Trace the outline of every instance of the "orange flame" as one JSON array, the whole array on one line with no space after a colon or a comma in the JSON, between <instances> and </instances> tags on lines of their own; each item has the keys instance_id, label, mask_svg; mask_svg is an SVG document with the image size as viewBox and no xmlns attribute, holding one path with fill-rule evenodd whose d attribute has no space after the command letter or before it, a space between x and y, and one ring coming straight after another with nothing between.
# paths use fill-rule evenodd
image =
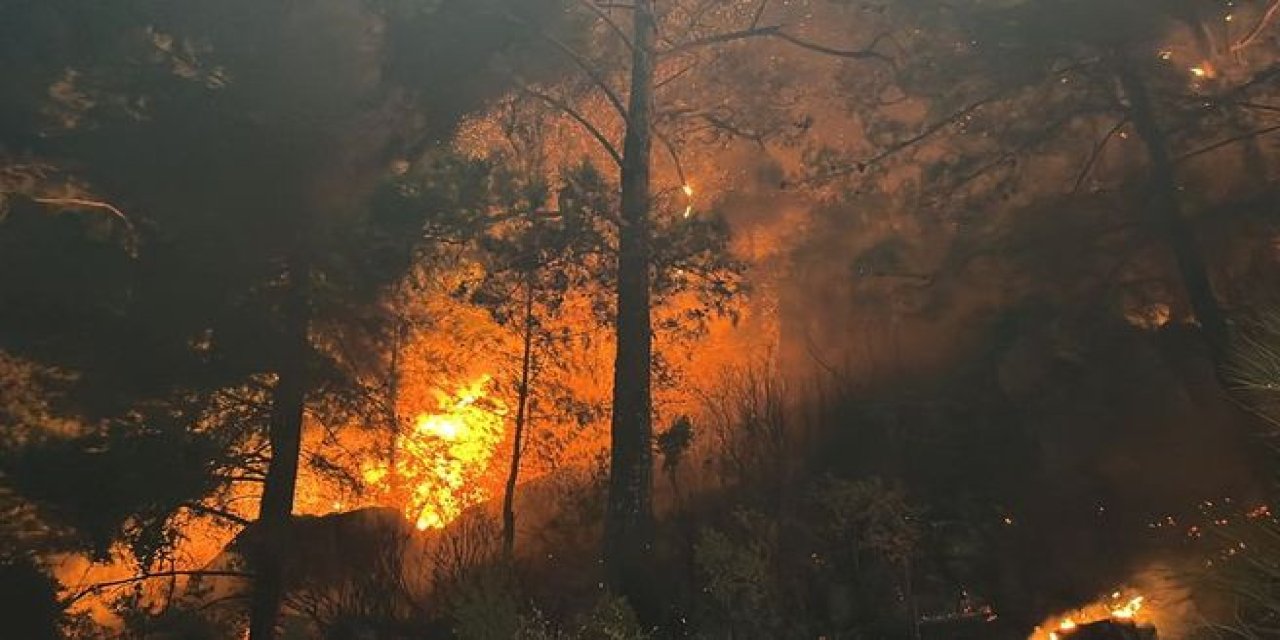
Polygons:
<instances>
[{"instance_id":1,"label":"orange flame","mask_svg":"<svg viewBox=\"0 0 1280 640\"><path fill-rule=\"evenodd\" d=\"M461 514L463 510L487 499L489 494L482 480L503 437L507 407L499 400L488 397L487 390L492 378L485 374L451 393L436 392L438 407L434 412L417 415L413 428L398 438L394 454L394 468L386 461L367 463L361 470L366 484L388 494L397 494L397 487L403 487L404 513L419 530L442 528Z\"/></svg>"},{"instance_id":2,"label":"orange flame","mask_svg":"<svg viewBox=\"0 0 1280 640\"><path fill-rule=\"evenodd\" d=\"M1027 640L1064 640L1065 636L1082 625L1109 620L1136 622L1143 611L1146 600L1144 596L1134 595L1127 596L1117 590L1107 598L1072 611L1052 616L1038 627Z\"/></svg>"}]
</instances>

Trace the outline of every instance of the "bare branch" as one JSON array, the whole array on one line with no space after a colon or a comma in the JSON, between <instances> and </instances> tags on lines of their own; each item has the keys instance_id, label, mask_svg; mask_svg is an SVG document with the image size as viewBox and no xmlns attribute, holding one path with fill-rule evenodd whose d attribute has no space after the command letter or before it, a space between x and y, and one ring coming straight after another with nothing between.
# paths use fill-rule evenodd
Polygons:
<instances>
[{"instance_id":1,"label":"bare branch","mask_svg":"<svg viewBox=\"0 0 1280 640\"><path fill-rule=\"evenodd\" d=\"M982 107L998 98L988 97L976 101L949 115L931 124L915 135L895 143L868 159L854 163L848 167L828 172L812 179L811 181L820 181L845 176L850 174L864 171L868 168L885 160L927 139L947 127L968 116Z\"/></svg>"},{"instance_id":2,"label":"bare branch","mask_svg":"<svg viewBox=\"0 0 1280 640\"><path fill-rule=\"evenodd\" d=\"M659 131L655 127L654 134L667 150L672 160L682 187L688 185L688 183L684 169L677 150L669 137Z\"/></svg>"},{"instance_id":3,"label":"bare branch","mask_svg":"<svg viewBox=\"0 0 1280 640\"><path fill-rule=\"evenodd\" d=\"M627 47L630 50L634 50L634 44L629 36L605 10L608 8L621 8L634 9L629 5L623 7L611 4L598 4L590 0L575 0L602 21Z\"/></svg>"},{"instance_id":4,"label":"bare branch","mask_svg":"<svg viewBox=\"0 0 1280 640\"><path fill-rule=\"evenodd\" d=\"M53 206L74 207L103 210L118 220L132 233L134 229L132 222L120 209L107 202L73 197L34 197L33 201L39 203Z\"/></svg>"},{"instance_id":5,"label":"bare branch","mask_svg":"<svg viewBox=\"0 0 1280 640\"><path fill-rule=\"evenodd\" d=\"M1280 131L1280 125L1273 125L1228 138L1187 153L1175 158L1175 163L1181 163L1193 158L1236 143L1266 135Z\"/></svg>"},{"instance_id":6,"label":"bare branch","mask_svg":"<svg viewBox=\"0 0 1280 640\"><path fill-rule=\"evenodd\" d=\"M1280 63L1275 63L1262 70L1244 82L1234 87L1223 94L1214 97L1214 100L1219 101L1231 100L1248 93L1255 87L1265 84L1280 76Z\"/></svg>"},{"instance_id":7,"label":"bare branch","mask_svg":"<svg viewBox=\"0 0 1280 640\"><path fill-rule=\"evenodd\" d=\"M1116 135L1130 122L1127 116L1120 120L1095 144L1089 157L1078 175L1073 187L1072 193L1078 192L1094 166L1111 139Z\"/></svg>"},{"instance_id":8,"label":"bare branch","mask_svg":"<svg viewBox=\"0 0 1280 640\"><path fill-rule=\"evenodd\" d=\"M751 38L775 38L797 47L830 56L850 59L869 60L878 60L892 64L892 59L876 51L876 47L888 34L880 34L865 48L853 50L842 50L805 40L784 31L781 24L762 27L757 26L742 30L722 33L695 39L660 52L662 56L674 55L711 45L728 43Z\"/></svg>"},{"instance_id":9,"label":"bare branch","mask_svg":"<svg viewBox=\"0 0 1280 640\"><path fill-rule=\"evenodd\" d=\"M1280 0L1273 0L1255 26L1240 40L1233 44L1230 48L1231 52L1235 53L1251 45L1266 29L1270 25L1280 8Z\"/></svg>"},{"instance_id":10,"label":"bare branch","mask_svg":"<svg viewBox=\"0 0 1280 640\"><path fill-rule=\"evenodd\" d=\"M552 36L545 36L549 41L574 61L583 71L595 86L602 92L621 118L625 121L629 121L629 113L620 96L607 81L598 69L574 50Z\"/></svg>"},{"instance_id":11,"label":"bare branch","mask_svg":"<svg viewBox=\"0 0 1280 640\"><path fill-rule=\"evenodd\" d=\"M675 81L687 74L697 67L696 63L691 63L680 69L680 70L661 80L656 82L654 87L655 91L660 90Z\"/></svg>"},{"instance_id":12,"label":"bare branch","mask_svg":"<svg viewBox=\"0 0 1280 640\"><path fill-rule=\"evenodd\" d=\"M873 59L892 64L892 59L874 50L888 34L881 34L875 37L867 47L856 50L842 50L807 41L782 31L774 33L775 37L798 47L830 56L852 59Z\"/></svg>"},{"instance_id":13,"label":"bare branch","mask_svg":"<svg viewBox=\"0 0 1280 640\"><path fill-rule=\"evenodd\" d=\"M769 4L769 0L761 0L761 1L754 14L750 26L751 29L757 28Z\"/></svg>"},{"instance_id":14,"label":"bare branch","mask_svg":"<svg viewBox=\"0 0 1280 640\"><path fill-rule=\"evenodd\" d=\"M605 96L624 121L629 119L629 113L620 96L607 81L599 70L581 54L554 36L539 30L536 34L559 50L584 72L591 81ZM508 19L521 24L528 23L514 14L507 13Z\"/></svg>"},{"instance_id":15,"label":"bare branch","mask_svg":"<svg viewBox=\"0 0 1280 640\"><path fill-rule=\"evenodd\" d=\"M765 27L754 27L743 30L722 33L695 39L673 47L664 51L659 52L659 56L675 55L705 46L727 43L757 37L766 37L773 36L781 30L781 25L774 25Z\"/></svg>"},{"instance_id":16,"label":"bare branch","mask_svg":"<svg viewBox=\"0 0 1280 640\"><path fill-rule=\"evenodd\" d=\"M91 585L64 599L60 603L64 608L68 608L84 598L105 589L132 584L149 580L187 576L196 577L228 577L253 578L254 574L236 571L202 570L178 570L153 573L122 579L103 582Z\"/></svg>"},{"instance_id":17,"label":"bare branch","mask_svg":"<svg viewBox=\"0 0 1280 640\"><path fill-rule=\"evenodd\" d=\"M128 216L118 208L108 202L74 197L31 197L32 201L40 204L57 207L92 209L106 212L111 217L117 220L123 225L125 234L123 241L125 249L130 256L136 257L138 237L134 226Z\"/></svg>"},{"instance_id":18,"label":"bare branch","mask_svg":"<svg viewBox=\"0 0 1280 640\"><path fill-rule=\"evenodd\" d=\"M1272 113L1280 113L1280 106L1271 105L1246 101L1233 103L1234 105L1250 109Z\"/></svg>"},{"instance_id":19,"label":"bare branch","mask_svg":"<svg viewBox=\"0 0 1280 640\"><path fill-rule=\"evenodd\" d=\"M749 131L729 121L711 113L704 113L699 116L712 127L719 130L727 132L732 136L752 141L759 147L763 149L765 145L766 134L758 132Z\"/></svg>"},{"instance_id":20,"label":"bare branch","mask_svg":"<svg viewBox=\"0 0 1280 640\"><path fill-rule=\"evenodd\" d=\"M186 503L183 506L194 513L201 515L209 516L224 520L243 527L247 527L252 525L252 521L242 517L226 511L198 503Z\"/></svg>"},{"instance_id":21,"label":"bare branch","mask_svg":"<svg viewBox=\"0 0 1280 640\"><path fill-rule=\"evenodd\" d=\"M601 146L605 150L618 166L622 166L623 160L622 156L612 141L593 123L585 116L570 105L565 100L538 90L517 80L518 87L527 94L544 102L558 109L582 126Z\"/></svg>"}]
</instances>

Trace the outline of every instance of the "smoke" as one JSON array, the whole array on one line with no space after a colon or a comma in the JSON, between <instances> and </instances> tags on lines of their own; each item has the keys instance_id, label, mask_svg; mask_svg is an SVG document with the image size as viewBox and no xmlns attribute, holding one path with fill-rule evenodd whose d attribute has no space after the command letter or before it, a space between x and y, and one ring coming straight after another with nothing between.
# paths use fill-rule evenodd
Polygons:
<instances>
[{"instance_id":1,"label":"smoke","mask_svg":"<svg viewBox=\"0 0 1280 640\"><path fill-rule=\"evenodd\" d=\"M908 124L884 133L860 118L857 105L831 102L832 62L763 47L751 49L753 64L717 57L698 89L711 97L750 86L759 90L716 113L740 124L687 162L701 193L711 193L734 229L737 251L751 263L752 309L775 322L777 368L789 379L840 388L848 403L813 410L825 416L822 464L852 475L899 475L943 517L961 512L960 503L983 505L994 531L982 587L1014 626L1028 629L1049 614L1077 607L1126 584L1150 593L1162 635L1176 635L1194 616L1193 592L1183 575L1212 551L1187 539L1192 526L1213 526L1201 505L1231 501L1234 517L1265 499L1268 484L1254 440L1259 423L1223 392L1201 339L1190 321L1166 249L1143 223L1133 193L1059 195L1080 171L1072 141L1011 168L1022 191L1001 200L991 185L947 195L941 170L931 177L928 165L958 151L950 129L885 166L867 168L840 182L812 182L834 154L845 159L867 158L937 115L907 99L892 112ZM1115 177L1132 178L1143 154L1124 146L1103 159ZM1188 177L1189 184L1216 185L1208 197L1227 202L1217 168L1205 167ZM834 74L843 89L876 84L849 65ZM1224 259L1253 245L1257 238L1214 239ZM839 25L839 16L806 6L814 23ZM798 397L799 404L820 405L830 399ZM1092 136L1093 122L1077 129ZM746 131L766 141L741 138Z\"/></svg>"}]
</instances>

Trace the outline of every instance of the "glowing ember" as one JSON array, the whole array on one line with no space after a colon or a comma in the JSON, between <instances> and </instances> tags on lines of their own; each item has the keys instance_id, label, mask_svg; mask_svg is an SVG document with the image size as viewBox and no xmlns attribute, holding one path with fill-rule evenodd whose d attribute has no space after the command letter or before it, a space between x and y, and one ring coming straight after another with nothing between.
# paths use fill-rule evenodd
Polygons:
<instances>
[{"instance_id":1,"label":"glowing ember","mask_svg":"<svg viewBox=\"0 0 1280 640\"><path fill-rule=\"evenodd\" d=\"M1131 595L1127 597L1120 591L1112 593L1109 597L1076 610L1051 617L1035 630L1027 640L1064 640L1067 635L1084 625L1110 620L1129 622L1138 622L1146 600L1142 595Z\"/></svg>"},{"instance_id":2,"label":"glowing ember","mask_svg":"<svg viewBox=\"0 0 1280 640\"><path fill-rule=\"evenodd\" d=\"M1217 71L1214 65L1210 61L1205 61L1200 64L1189 69L1190 73L1196 78L1205 79L1211 79L1217 77Z\"/></svg>"},{"instance_id":3,"label":"glowing ember","mask_svg":"<svg viewBox=\"0 0 1280 640\"><path fill-rule=\"evenodd\" d=\"M366 484L402 502L405 514L419 530L443 527L460 515L463 510L488 498L488 492L481 482L503 437L506 404L485 395L492 377L484 375L450 395L437 391L438 410L417 416L413 429L398 438L394 458L394 472L386 460L368 464L361 471Z\"/></svg>"}]
</instances>

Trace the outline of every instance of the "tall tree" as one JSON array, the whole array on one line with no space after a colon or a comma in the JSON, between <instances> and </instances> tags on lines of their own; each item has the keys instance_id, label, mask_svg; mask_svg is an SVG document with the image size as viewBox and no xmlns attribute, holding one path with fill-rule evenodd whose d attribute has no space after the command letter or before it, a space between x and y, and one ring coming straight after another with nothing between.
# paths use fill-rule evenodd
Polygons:
<instances>
[{"instance_id":1,"label":"tall tree","mask_svg":"<svg viewBox=\"0 0 1280 640\"><path fill-rule=\"evenodd\" d=\"M616 350L611 421L611 456L604 538L604 559L610 582L637 605L648 564L653 532L652 479L652 363L650 211L652 200L651 188L657 19L654 0L637 0L633 6L633 33L631 39L630 101L625 120L625 138L621 163L621 213L618 236Z\"/></svg>"},{"instance_id":2,"label":"tall tree","mask_svg":"<svg viewBox=\"0 0 1280 640\"><path fill-rule=\"evenodd\" d=\"M1140 236L1159 242L1158 249L1137 241L1145 255L1130 260L1168 269L1167 283L1178 293L1163 296L1177 318L1197 323L1213 360L1221 364L1228 337L1229 298L1216 278L1212 249L1199 229L1215 222L1201 212L1224 204L1189 188L1213 171L1190 165L1200 155L1244 149L1272 130L1249 102L1274 89L1272 65L1260 49L1240 56L1239 43L1257 40L1242 34L1235 46L1214 42L1237 23L1268 23L1262 14L1210 3L1150 2L1113 3L1028 0L997 5L979 2L945 6L930 2L903 4L906 23L924 26L902 40L910 53L895 81L904 101L927 105L926 119L870 156L840 168L817 171L827 177L853 175L890 184L914 168L926 167L925 204L935 213L981 223L960 227L957 238L1001 224L999 216L978 217L968 212L1025 206L1035 198L1048 205L1075 197L1084 207L1095 207L1100 196L1114 197L1125 215L1141 211L1132 221ZM975 256L975 246L963 241L948 266L955 267ZM1136 166L1146 179L1134 181ZM1223 126L1233 133L1220 139ZM1099 230L1099 242L1110 230Z\"/></svg>"},{"instance_id":3,"label":"tall tree","mask_svg":"<svg viewBox=\"0 0 1280 640\"><path fill-rule=\"evenodd\" d=\"M381 286L402 274L422 230L422 217L378 218L366 206L370 191L394 160L409 161L502 82L470 66L422 59L424 52L478 47L481 55L460 57L483 68L489 55L506 45L500 28L485 38L459 39L453 22L476 17L470 3L371 3L331 0L307 5L117 3L15 3L4 6L0 67L14 71L2 112L0 199L19 215L0 216L0 242L25 250L3 254L8 270L0 288L6 308L2 347L76 372L76 412L84 415L86 432L104 415L118 430L75 444L74 453L102 454L107 436L145 436L163 424L189 436L216 431L209 412L217 410L235 436L219 442L249 452L253 470L245 476L207 475L219 482L263 481L259 515L268 532L292 515L304 417L317 396L349 392L351 373L331 343L335 332L360 325L359 309L375 301ZM282 582L270 553L264 553L254 605L253 637L272 637ZM58 271L44 268L54 254L31 244L33 232L76 250ZM270 411L226 411L228 391L243 388ZM468 85L459 97L428 91L418 83L442 79ZM147 501L163 523L185 502ZM220 471L202 463L183 466L182 473ZM188 484L151 480L150 488L170 490ZM31 58L33 45L50 53L43 62ZM35 288L21 274L49 276ZM83 215L37 218L39 210Z\"/></svg>"},{"instance_id":4,"label":"tall tree","mask_svg":"<svg viewBox=\"0 0 1280 640\"><path fill-rule=\"evenodd\" d=\"M599 47L607 54L604 62L594 60L561 39L543 33L550 46L575 64L589 82L590 89L605 101L621 132L620 144L609 136L615 125L587 115L567 99L524 84L524 91L561 110L583 127L617 166L620 186L615 335L616 346L611 421L611 452L603 550L606 577L611 587L635 602L644 599L653 533L653 323L653 184L655 142L661 142L672 157L676 172L683 182L678 148L656 130L658 70L662 60L675 61L710 47L750 39L773 39L801 51L850 60L884 59L872 48L848 50L816 44L787 31L782 24L765 22L771 4L767 1L715 11L706 3L677 2L663 8L653 0L639 0L620 9L629 16L629 29L614 17L619 7L601 6L587 0L574 1L586 18L595 23L609 46ZM619 66L627 89L626 99L610 84ZM666 29L679 35L660 47L658 31ZM607 58L608 52L621 52L619 59ZM673 79L683 74L674 70Z\"/></svg>"}]
</instances>

